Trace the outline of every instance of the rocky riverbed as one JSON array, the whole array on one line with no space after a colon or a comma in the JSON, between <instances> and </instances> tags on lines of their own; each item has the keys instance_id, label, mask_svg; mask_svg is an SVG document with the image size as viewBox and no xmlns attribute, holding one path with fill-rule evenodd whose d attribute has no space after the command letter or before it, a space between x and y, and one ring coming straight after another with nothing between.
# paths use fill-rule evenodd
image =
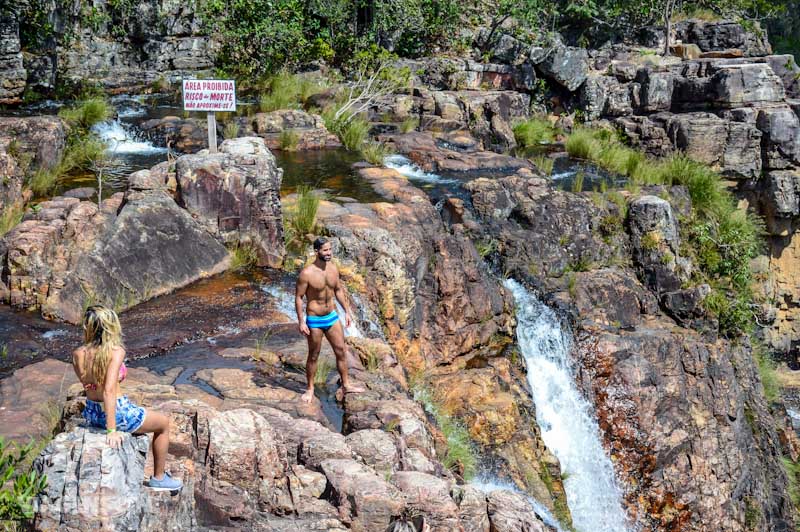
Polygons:
<instances>
[{"instance_id":1,"label":"rocky riverbed","mask_svg":"<svg viewBox=\"0 0 800 532\"><path fill-rule=\"evenodd\" d=\"M399 61L412 72L411 86L373 100L365 114L369 134L393 154L371 164L342 147L317 110L336 98L335 88L308 98L305 109L249 110L227 118L219 153L207 153L205 122L176 110L173 102L144 108L140 97L116 96L116 116L93 131L138 153L103 198L71 181L53 196L33 198L27 187L29 172L55 167L68 145L69 124L58 116L13 109L0 118L0 208L26 204L23 219L0 238L0 380L0 435L17 440L54 437L34 462L50 481L35 503L34 529L174 529L330 530L621 531L793 530L797 519L792 497L798 479L787 465L800 459L800 447L791 422L794 383L788 368L782 372L787 405L768 386L760 342L796 364L795 226L799 213L800 119L795 64L773 53L765 36L734 23L692 20L676 23L672 56L656 56L648 39L588 50L561 42L532 46L503 31L481 60L447 57ZM577 121L624 132L629 143L653 158L681 152L721 174L744 208L765 219L766 250L752 265L758 302L756 334L728 337L704 302L713 288L692 275L700 266L684 246L693 208L690 191L684 186L635 184L564 153L563 136L523 151L513 127L542 105L562 130L578 130ZM152 469L146 437L127 437L119 453L106 448L103 436L79 424L84 398L68 364L70 351L80 343L79 314L92 301L120 310L132 370L122 389L137 403L169 413L173 427L169 465L186 486L179 495L152 494L139 481ZM146 55L104 33L79 35L95 62L82 62L80 48L37 57L20 53L18 20L0 17L4 37L2 99L14 104L27 86L48 86L46 61L57 61L67 78L92 77L111 92L143 90L151 81L209 67L214 44L190 11L170 7L159 14L172 24L148 32ZM341 397L333 368L319 376L318 395L308 407L297 401L304 385L305 340L296 329L292 293L294 270L307 259L295 249L318 233L330 237L357 319L348 333L351 372L368 391ZM311 235L287 233L301 184L323 193ZM230 271L234 250L247 247L254 254L250 271ZM456 425L477 462L454 454ZM120 62L112 77L97 66Z\"/></svg>"}]
</instances>

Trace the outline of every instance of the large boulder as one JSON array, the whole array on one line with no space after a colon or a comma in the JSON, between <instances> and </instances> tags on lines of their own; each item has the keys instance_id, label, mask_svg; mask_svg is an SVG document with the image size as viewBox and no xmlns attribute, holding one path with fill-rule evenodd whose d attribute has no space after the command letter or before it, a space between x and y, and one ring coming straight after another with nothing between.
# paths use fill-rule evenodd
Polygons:
<instances>
[{"instance_id":1,"label":"large boulder","mask_svg":"<svg viewBox=\"0 0 800 532\"><path fill-rule=\"evenodd\" d=\"M181 156L176 163L176 176L179 188L179 201L211 234L218 235L225 243L250 243L258 252L258 264L262 266L279 267L283 261L284 250L282 216L279 192L283 172L277 165L275 158L266 147L264 140L256 137L244 137L223 141L218 154L202 154Z\"/></svg>"},{"instance_id":2,"label":"large boulder","mask_svg":"<svg viewBox=\"0 0 800 532\"><path fill-rule=\"evenodd\" d=\"M771 53L771 47L765 30L756 22L752 31L747 30L740 23L732 21L714 21L708 22L696 19L691 19L686 21L678 22L675 26L676 37L684 43L696 44L703 52L724 51L738 49L745 55L754 57L767 55Z\"/></svg>"},{"instance_id":3,"label":"large boulder","mask_svg":"<svg viewBox=\"0 0 800 532\"><path fill-rule=\"evenodd\" d=\"M674 78L672 73L668 71L662 71L651 68L641 68L637 73L636 81L640 84L638 110L645 112L668 111L671 107L674 84Z\"/></svg>"},{"instance_id":4,"label":"large boulder","mask_svg":"<svg viewBox=\"0 0 800 532\"><path fill-rule=\"evenodd\" d=\"M569 91L575 91L587 78L589 71L589 59L587 50L583 48L569 47L559 43L548 50L543 60L534 62L545 77L557 83Z\"/></svg>"},{"instance_id":5,"label":"large boulder","mask_svg":"<svg viewBox=\"0 0 800 532\"><path fill-rule=\"evenodd\" d=\"M772 55L765 58L767 62L775 73L782 80L787 97L792 98L800 98L800 67L796 62L794 56L790 54L784 54L782 55Z\"/></svg>"},{"instance_id":6,"label":"large boulder","mask_svg":"<svg viewBox=\"0 0 800 532\"><path fill-rule=\"evenodd\" d=\"M80 532L100 526L103 530L118 531L138 530L143 531L186 530L195 529L192 477L174 469L171 474L184 480L185 487L178 495L148 490L142 485L145 474L146 457L150 442L148 437L123 434L122 444L116 451L108 446L104 431L80 427L60 434L49 444L35 461L33 466L36 471L47 476L48 486L35 502L34 530L61 530L67 532Z\"/></svg>"},{"instance_id":7,"label":"large boulder","mask_svg":"<svg viewBox=\"0 0 800 532\"><path fill-rule=\"evenodd\" d=\"M761 199L764 214L769 232L774 235L786 235L791 234L793 225L792 221L800 215L800 172L796 170L774 170L767 173Z\"/></svg>"},{"instance_id":8,"label":"large boulder","mask_svg":"<svg viewBox=\"0 0 800 532\"><path fill-rule=\"evenodd\" d=\"M645 194L630 203L628 218L635 260L640 269L640 273L643 283L659 294L676 290L681 287L681 279L677 274L680 242L678 224L670 203L659 197Z\"/></svg>"},{"instance_id":9,"label":"large boulder","mask_svg":"<svg viewBox=\"0 0 800 532\"><path fill-rule=\"evenodd\" d=\"M282 149L280 138L282 132L292 133L297 136L296 146L292 146L291 149L302 150L341 147L339 139L327 130L321 116L314 114L310 114L300 110L278 110L266 113L257 113L252 120L252 127L256 134L264 138L267 145L270 149Z\"/></svg>"},{"instance_id":10,"label":"large boulder","mask_svg":"<svg viewBox=\"0 0 800 532\"><path fill-rule=\"evenodd\" d=\"M710 83L713 88L713 101L722 106L734 107L758 104L769 102L779 102L784 100L785 92L782 80L774 73L767 63L745 63L743 64L726 64L716 67L715 72L711 78Z\"/></svg>"},{"instance_id":11,"label":"large boulder","mask_svg":"<svg viewBox=\"0 0 800 532\"><path fill-rule=\"evenodd\" d=\"M180 118L176 116L168 116L163 118L151 119L143 122L140 127L144 135L158 145L165 146L182 153L194 153L208 147L207 125L205 121L193 118Z\"/></svg>"},{"instance_id":12,"label":"large boulder","mask_svg":"<svg viewBox=\"0 0 800 532\"><path fill-rule=\"evenodd\" d=\"M501 532L547 532L548 528L539 519L524 496L508 490L494 490L487 495L489 518L492 531Z\"/></svg>"},{"instance_id":13,"label":"large boulder","mask_svg":"<svg viewBox=\"0 0 800 532\"><path fill-rule=\"evenodd\" d=\"M19 34L19 25L17 17L14 13L3 10L0 14L0 103L17 102L25 89L27 74L23 64L23 57L21 52Z\"/></svg>"},{"instance_id":14,"label":"large boulder","mask_svg":"<svg viewBox=\"0 0 800 532\"><path fill-rule=\"evenodd\" d=\"M756 125L763 134L762 145L765 169L786 169L800 163L800 119L788 105L763 108L758 111Z\"/></svg>"},{"instance_id":15,"label":"large boulder","mask_svg":"<svg viewBox=\"0 0 800 532\"><path fill-rule=\"evenodd\" d=\"M222 272L230 265L227 249L200 225L187 211L182 209L165 193L149 193L129 194L127 200L109 227L86 252L78 252L75 266L63 279L63 287L55 293L50 293L41 308L45 316L75 323L80 321L85 300L104 301L122 311L151 298L171 292L196 280ZM69 235L73 241L83 240L84 234Z\"/></svg>"},{"instance_id":16,"label":"large boulder","mask_svg":"<svg viewBox=\"0 0 800 532\"><path fill-rule=\"evenodd\" d=\"M65 150L67 127L61 119L55 116L32 116L30 117L0 117L0 149L16 157L19 163L24 161L24 170L31 171L41 168L53 168L60 163Z\"/></svg>"}]
</instances>

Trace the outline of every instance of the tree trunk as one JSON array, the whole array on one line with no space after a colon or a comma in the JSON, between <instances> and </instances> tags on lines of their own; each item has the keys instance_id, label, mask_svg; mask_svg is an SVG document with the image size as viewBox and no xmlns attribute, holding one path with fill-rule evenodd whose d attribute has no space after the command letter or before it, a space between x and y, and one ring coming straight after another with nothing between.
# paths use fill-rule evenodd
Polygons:
<instances>
[{"instance_id":1,"label":"tree trunk","mask_svg":"<svg viewBox=\"0 0 800 532\"><path fill-rule=\"evenodd\" d=\"M671 17L673 13L676 0L666 0L664 7L664 18L665 36L665 40L663 54L666 57L670 55L671 33Z\"/></svg>"}]
</instances>

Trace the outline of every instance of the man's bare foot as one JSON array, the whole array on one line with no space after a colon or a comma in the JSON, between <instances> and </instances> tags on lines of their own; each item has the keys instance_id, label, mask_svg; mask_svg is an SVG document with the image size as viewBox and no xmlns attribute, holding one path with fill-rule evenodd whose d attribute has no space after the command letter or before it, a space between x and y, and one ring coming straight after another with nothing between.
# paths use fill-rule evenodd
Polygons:
<instances>
[{"instance_id":1,"label":"man's bare foot","mask_svg":"<svg viewBox=\"0 0 800 532\"><path fill-rule=\"evenodd\" d=\"M314 391L315 390L311 389L305 392L301 397L301 402L307 403L311 403L314 397Z\"/></svg>"},{"instance_id":2,"label":"man's bare foot","mask_svg":"<svg viewBox=\"0 0 800 532\"><path fill-rule=\"evenodd\" d=\"M355 384L350 383L347 385L342 387L344 393L362 393L366 391L366 389L360 386Z\"/></svg>"}]
</instances>

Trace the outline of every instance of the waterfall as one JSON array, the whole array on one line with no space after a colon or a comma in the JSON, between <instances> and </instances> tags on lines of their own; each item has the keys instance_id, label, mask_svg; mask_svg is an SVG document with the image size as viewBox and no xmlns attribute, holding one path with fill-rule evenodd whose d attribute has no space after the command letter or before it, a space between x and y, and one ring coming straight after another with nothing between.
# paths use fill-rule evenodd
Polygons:
<instances>
[{"instance_id":1,"label":"waterfall","mask_svg":"<svg viewBox=\"0 0 800 532\"><path fill-rule=\"evenodd\" d=\"M389 155L384 160L384 165L388 168L393 169L410 180L431 183L457 183L459 180L445 178L433 173L429 173L425 172L407 158L401 155Z\"/></svg>"},{"instance_id":2,"label":"waterfall","mask_svg":"<svg viewBox=\"0 0 800 532\"><path fill-rule=\"evenodd\" d=\"M118 120L112 120L95 125L93 129L98 135L108 146L108 151L114 154L120 155L129 154L151 154L166 153L168 148L154 146L151 142L138 139L134 133L127 128Z\"/></svg>"},{"instance_id":3,"label":"waterfall","mask_svg":"<svg viewBox=\"0 0 800 532\"><path fill-rule=\"evenodd\" d=\"M578 391L570 361L571 336L562 326L554 311L545 305L514 280L509 279L504 284L514 295L517 313L517 336L519 348L526 362L528 378L544 443L557 457L566 476L564 485L575 528L582 532L624 532L630 530L621 502L622 494L615 480L613 466L601 443L599 429L590 404Z\"/></svg>"}]
</instances>

